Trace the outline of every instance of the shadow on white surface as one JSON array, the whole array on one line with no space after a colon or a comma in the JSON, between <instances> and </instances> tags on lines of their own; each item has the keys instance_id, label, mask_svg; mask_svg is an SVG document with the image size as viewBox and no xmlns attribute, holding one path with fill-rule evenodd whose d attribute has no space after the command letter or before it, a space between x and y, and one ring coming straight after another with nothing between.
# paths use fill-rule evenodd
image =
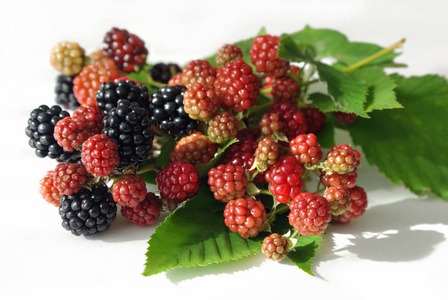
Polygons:
<instances>
[{"instance_id":1,"label":"shadow on white surface","mask_svg":"<svg viewBox=\"0 0 448 300\"><path fill-rule=\"evenodd\" d=\"M347 251L362 259L381 262L408 262L422 259L431 254L437 245L445 241L448 224L448 206L442 200L426 199L422 200L414 199L408 199L403 201L382 205L375 206L367 210L364 216L359 219L348 224L331 224L327 231L325 241L315 261L314 269L323 262L339 258Z\"/></svg>"},{"instance_id":2,"label":"shadow on white surface","mask_svg":"<svg viewBox=\"0 0 448 300\"><path fill-rule=\"evenodd\" d=\"M150 226L139 226L132 223L128 220L122 216L120 210L117 213L117 218L111 225L110 229L102 233L96 235L90 236L86 236L86 239L94 240L98 240L109 243L123 243L133 241L148 241L150 237L154 232L155 228L161 223L165 220L167 214L163 213L155 223Z\"/></svg>"}]
</instances>

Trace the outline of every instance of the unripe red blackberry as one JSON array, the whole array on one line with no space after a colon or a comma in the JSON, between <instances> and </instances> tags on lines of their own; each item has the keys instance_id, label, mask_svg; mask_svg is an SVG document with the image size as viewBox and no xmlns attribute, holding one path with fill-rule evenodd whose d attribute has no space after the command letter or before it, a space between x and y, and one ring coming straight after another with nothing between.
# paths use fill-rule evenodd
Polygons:
<instances>
[{"instance_id":1,"label":"unripe red blackberry","mask_svg":"<svg viewBox=\"0 0 448 300\"><path fill-rule=\"evenodd\" d=\"M59 191L54 185L54 176L55 174L53 170L47 172L45 177L40 180L40 193L43 198L49 203L55 206L55 207L59 207L60 205L60 199L62 195Z\"/></svg>"},{"instance_id":2,"label":"unripe red blackberry","mask_svg":"<svg viewBox=\"0 0 448 300\"><path fill-rule=\"evenodd\" d=\"M275 135L279 135L281 131L282 133L283 124L278 114L276 113L265 113L262 117L259 123L259 126L263 135L268 136Z\"/></svg>"},{"instance_id":3,"label":"unripe red blackberry","mask_svg":"<svg viewBox=\"0 0 448 300\"><path fill-rule=\"evenodd\" d=\"M209 186L211 191L214 195L215 199L219 200L226 203L231 200L233 200L242 197L246 194L246 188L248 181L248 179L245 173L245 169L240 166L228 165L222 164L214 168L211 168L208 173L208 180L207 182Z\"/></svg>"},{"instance_id":4,"label":"unripe red blackberry","mask_svg":"<svg viewBox=\"0 0 448 300\"><path fill-rule=\"evenodd\" d=\"M235 116L231 112L223 111L216 114L215 116L211 118L208 125L207 135L210 141L214 143L221 144L226 143L236 137L237 133L238 133L239 123Z\"/></svg>"},{"instance_id":5,"label":"unripe red blackberry","mask_svg":"<svg viewBox=\"0 0 448 300\"><path fill-rule=\"evenodd\" d=\"M275 79L272 84L272 97L274 102L285 101L296 101L300 94L300 87L298 83L292 78L287 76L283 76Z\"/></svg>"},{"instance_id":6,"label":"unripe red blackberry","mask_svg":"<svg viewBox=\"0 0 448 300\"><path fill-rule=\"evenodd\" d=\"M97 105L91 104L86 105L78 107L76 111L72 114L72 119L82 121L87 132L89 137L100 133L103 128L102 122L103 120L103 114Z\"/></svg>"},{"instance_id":7,"label":"unripe red blackberry","mask_svg":"<svg viewBox=\"0 0 448 300\"><path fill-rule=\"evenodd\" d=\"M277 55L280 43L280 37L276 36L266 35L260 35L255 38L252 44L251 48L249 52L251 61L255 66L258 72L265 76L271 76L280 77L285 75L290 68L289 61L277 57Z\"/></svg>"},{"instance_id":8,"label":"unripe red blackberry","mask_svg":"<svg viewBox=\"0 0 448 300\"><path fill-rule=\"evenodd\" d=\"M304 193L299 193L289 205L290 213L288 217L290 225L294 227L300 234L304 236L321 234L326 228L332 217L329 204L327 200L318 194Z\"/></svg>"},{"instance_id":9,"label":"unripe red blackberry","mask_svg":"<svg viewBox=\"0 0 448 300\"><path fill-rule=\"evenodd\" d=\"M246 171L250 169L254 163L255 159L255 151L259 143L255 139L247 138L249 139L238 138L239 140L238 142L234 143L228 147L223 156L222 162L227 165L242 166ZM264 177L261 171L253 180L254 183L260 183L264 181ZM250 174L254 174L256 170L254 169L249 171Z\"/></svg>"},{"instance_id":10,"label":"unripe red blackberry","mask_svg":"<svg viewBox=\"0 0 448 300\"><path fill-rule=\"evenodd\" d=\"M88 137L88 133L84 126L84 122L78 119L75 120L70 117L65 117L65 118L57 122L53 134L55 139L62 148L66 151L71 151L75 148L78 148Z\"/></svg>"},{"instance_id":11,"label":"unripe red blackberry","mask_svg":"<svg viewBox=\"0 0 448 300\"><path fill-rule=\"evenodd\" d=\"M238 232L242 238L254 237L263 230L266 224L266 210L261 202L249 197L229 201L226 205L224 212L224 221L227 227L233 232Z\"/></svg>"},{"instance_id":12,"label":"unripe red blackberry","mask_svg":"<svg viewBox=\"0 0 448 300\"><path fill-rule=\"evenodd\" d=\"M268 167L276 163L279 155L279 149L278 144L269 137L265 137L264 139L259 142L257 148L255 152L255 164L258 170L262 172L267 171Z\"/></svg>"},{"instance_id":13,"label":"unripe red blackberry","mask_svg":"<svg viewBox=\"0 0 448 300\"><path fill-rule=\"evenodd\" d=\"M200 60L192 60L183 68L182 73L182 78L183 84L188 88L192 86L197 83L203 84L213 88L216 77L216 70L208 61L199 59Z\"/></svg>"},{"instance_id":14,"label":"unripe red blackberry","mask_svg":"<svg viewBox=\"0 0 448 300\"><path fill-rule=\"evenodd\" d=\"M349 151L352 151L356 159L355 168L355 172L360 163L361 156L360 152L352 148L350 145L345 144L343 145L336 145L331 148L331 151L333 151L337 149L345 149Z\"/></svg>"},{"instance_id":15,"label":"unripe red blackberry","mask_svg":"<svg viewBox=\"0 0 448 300\"><path fill-rule=\"evenodd\" d=\"M288 155L281 158L265 172L265 180L269 183L269 190L275 197L278 202L285 204L289 203L290 201L300 193L304 185L303 179L301 177L303 173L302 165L292 156Z\"/></svg>"},{"instance_id":16,"label":"unripe red blackberry","mask_svg":"<svg viewBox=\"0 0 448 300\"><path fill-rule=\"evenodd\" d=\"M120 206L135 207L140 202L144 200L147 194L146 183L139 174L129 174L121 176L113 185L112 188L112 194L114 201L118 203Z\"/></svg>"},{"instance_id":17,"label":"unripe red blackberry","mask_svg":"<svg viewBox=\"0 0 448 300\"><path fill-rule=\"evenodd\" d=\"M93 62L102 61L109 60L109 59L106 53L101 49L97 49L91 52L90 52L88 56L90 57L92 63Z\"/></svg>"},{"instance_id":18,"label":"unripe red blackberry","mask_svg":"<svg viewBox=\"0 0 448 300\"><path fill-rule=\"evenodd\" d=\"M242 60L237 60L237 61L229 63L219 70L216 76L216 81L214 82L214 86L224 107L236 112L240 112L245 110L254 105L260 92L260 86L258 77L253 72L252 68Z\"/></svg>"},{"instance_id":19,"label":"unripe red blackberry","mask_svg":"<svg viewBox=\"0 0 448 300\"><path fill-rule=\"evenodd\" d=\"M352 124L358 117L358 115L354 113L335 112L331 113L333 114L338 122L342 124Z\"/></svg>"},{"instance_id":20,"label":"unripe red blackberry","mask_svg":"<svg viewBox=\"0 0 448 300\"><path fill-rule=\"evenodd\" d=\"M343 174L349 173L355 171L358 164L359 164L355 154L352 149L346 148L337 148L328 152L328 153L324 163L327 171L332 173Z\"/></svg>"},{"instance_id":21,"label":"unripe red blackberry","mask_svg":"<svg viewBox=\"0 0 448 300\"><path fill-rule=\"evenodd\" d=\"M61 163L56 166L54 173L53 184L61 194L69 195L69 196L79 192L87 180L87 171L85 167L79 164L75 163Z\"/></svg>"},{"instance_id":22,"label":"unripe red blackberry","mask_svg":"<svg viewBox=\"0 0 448 300\"><path fill-rule=\"evenodd\" d=\"M306 133L311 133L316 134L320 133L325 125L326 118L325 114L320 111L316 108L312 107L302 107L304 108L300 108L300 112L302 113L305 120L306 125L307 123L307 128Z\"/></svg>"},{"instance_id":23,"label":"unripe red blackberry","mask_svg":"<svg viewBox=\"0 0 448 300\"><path fill-rule=\"evenodd\" d=\"M83 48L78 45L80 44L73 42L58 42L55 46L51 51L50 56L50 62L54 69L66 76L72 76L76 75L80 72L83 67L84 63L85 52Z\"/></svg>"},{"instance_id":24,"label":"unripe red blackberry","mask_svg":"<svg viewBox=\"0 0 448 300\"><path fill-rule=\"evenodd\" d=\"M192 198L198 193L200 186L199 172L196 166L184 161L175 161L168 164L167 166L157 173L156 178L157 186L160 192L160 197L168 201L175 201L179 203Z\"/></svg>"},{"instance_id":25,"label":"unripe red blackberry","mask_svg":"<svg viewBox=\"0 0 448 300\"><path fill-rule=\"evenodd\" d=\"M356 186L348 191L349 196L349 200L351 203L351 207L346 211L342 214L334 217L333 220L338 223L347 223L351 221L356 220L365 213L367 206L368 202L367 200L367 196L363 188L359 187L360 186Z\"/></svg>"},{"instance_id":26,"label":"unripe red blackberry","mask_svg":"<svg viewBox=\"0 0 448 300\"><path fill-rule=\"evenodd\" d=\"M321 174L320 179L323 184L328 187L338 186L340 185L347 189L348 188L352 188L356 185L357 177L357 173L354 171L349 173L341 174L333 173L329 173L325 170L321 170Z\"/></svg>"},{"instance_id":27,"label":"unripe red blackberry","mask_svg":"<svg viewBox=\"0 0 448 300\"><path fill-rule=\"evenodd\" d=\"M216 152L216 148L201 131L196 131L190 135L182 138L177 143L174 149L170 154L171 161L179 160L183 160L195 165L208 163L214 156Z\"/></svg>"},{"instance_id":28,"label":"unripe red blackberry","mask_svg":"<svg viewBox=\"0 0 448 300\"><path fill-rule=\"evenodd\" d=\"M182 78L182 73L179 73L177 74L168 81L168 86L184 85Z\"/></svg>"},{"instance_id":29,"label":"unripe red blackberry","mask_svg":"<svg viewBox=\"0 0 448 300\"><path fill-rule=\"evenodd\" d=\"M351 207L351 201L350 201L348 192L346 188L342 186L333 186L335 187L330 187L325 190L323 197L329 202L331 214L334 215L341 215Z\"/></svg>"},{"instance_id":30,"label":"unripe red blackberry","mask_svg":"<svg viewBox=\"0 0 448 300\"><path fill-rule=\"evenodd\" d=\"M118 145L110 138L104 134L97 134L87 139L82 145L81 160L83 164L86 168L89 173L100 177L108 175L112 173L118 163L120 159L118 151Z\"/></svg>"},{"instance_id":31,"label":"unripe red blackberry","mask_svg":"<svg viewBox=\"0 0 448 300\"><path fill-rule=\"evenodd\" d=\"M317 137L311 133L307 135L305 134L299 135L295 138L290 141L290 151L296 158L300 162L304 164L315 164L319 162L323 155L320 144L317 140Z\"/></svg>"},{"instance_id":32,"label":"unripe red blackberry","mask_svg":"<svg viewBox=\"0 0 448 300\"><path fill-rule=\"evenodd\" d=\"M74 78L73 83L73 89L75 96L79 103L83 105L90 104L96 104L95 96L98 89L103 82L107 82L112 81L116 78L120 77L121 73L112 60L105 61L101 61L92 63L84 67L78 75Z\"/></svg>"},{"instance_id":33,"label":"unripe red blackberry","mask_svg":"<svg viewBox=\"0 0 448 300\"><path fill-rule=\"evenodd\" d=\"M216 66L219 70L220 69L230 62L234 62L234 61L243 59L243 56L242 51L238 46L230 44L226 44L217 50L215 58Z\"/></svg>"},{"instance_id":34,"label":"unripe red blackberry","mask_svg":"<svg viewBox=\"0 0 448 300\"><path fill-rule=\"evenodd\" d=\"M279 261L286 257L289 251L290 246L287 240L282 236L277 233L272 233L271 235L264 238L261 249L262 253L267 257L265 258L275 261Z\"/></svg>"},{"instance_id":35,"label":"unripe red blackberry","mask_svg":"<svg viewBox=\"0 0 448 300\"><path fill-rule=\"evenodd\" d=\"M138 36L123 29L119 29L114 26L105 36L103 41L105 44L103 50L108 57L114 61L118 68L119 68L127 73L134 72L132 71L138 72L142 64L146 62L148 51L143 40L141 40Z\"/></svg>"},{"instance_id":36,"label":"unripe red blackberry","mask_svg":"<svg viewBox=\"0 0 448 300\"><path fill-rule=\"evenodd\" d=\"M267 113L275 113L279 116L281 121L283 125L282 130L288 139L289 140L294 139L297 135L306 133L306 123L303 117L302 113L299 112L298 107L294 104L290 102L286 101L281 101L273 104Z\"/></svg>"},{"instance_id":37,"label":"unripe red blackberry","mask_svg":"<svg viewBox=\"0 0 448 300\"><path fill-rule=\"evenodd\" d=\"M140 202L134 207L122 206L121 209L121 213L125 218L129 220L133 223L142 226L150 226L159 218L160 214L160 209L158 201L158 197L152 192L148 192L144 201Z\"/></svg>"},{"instance_id":38,"label":"unripe red blackberry","mask_svg":"<svg viewBox=\"0 0 448 300\"><path fill-rule=\"evenodd\" d=\"M206 85L199 83L194 84L184 92L183 101L184 109L191 119L204 121L208 121L217 111L220 107L221 103L217 95L214 90Z\"/></svg>"},{"instance_id":39,"label":"unripe red blackberry","mask_svg":"<svg viewBox=\"0 0 448 300\"><path fill-rule=\"evenodd\" d=\"M237 138L240 141L248 140L252 140L257 141L261 134L261 130L258 128L245 128L238 131Z\"/></svg>"}]
</instances>

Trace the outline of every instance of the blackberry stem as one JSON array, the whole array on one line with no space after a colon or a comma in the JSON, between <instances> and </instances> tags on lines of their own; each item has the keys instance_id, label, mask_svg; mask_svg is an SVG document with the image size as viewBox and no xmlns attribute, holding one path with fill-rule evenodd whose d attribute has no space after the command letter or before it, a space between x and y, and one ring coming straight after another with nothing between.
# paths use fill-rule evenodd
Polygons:
<instances>
[{"instance_id":1,"label":"blackberry stem","mask_svg":"<svg viewBox=\"0 0 448 300\"><path fill-rule=\"evenodd\" d=\"M406 40L403 38L398 42L387 48L385 48L361 60L354 64L343 69L342 72L347 73L351 72L361 67L362 67L371 62L391 52L397 48L401 48L405 42Z\"/></svg>"}]
</instances>

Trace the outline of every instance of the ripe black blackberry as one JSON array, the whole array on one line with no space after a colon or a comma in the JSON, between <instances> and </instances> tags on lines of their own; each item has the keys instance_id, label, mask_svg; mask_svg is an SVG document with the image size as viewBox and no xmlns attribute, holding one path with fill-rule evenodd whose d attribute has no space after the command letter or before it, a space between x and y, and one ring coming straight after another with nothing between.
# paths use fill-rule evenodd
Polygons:
<instances>
[{"instance_id":1,"label":"ripe black blackberry","mask_svg":"<svg viewBox=\"0 0 448 300\"><path fill-rule=\"evenodd\" d=\"M151 95L151 100L149 104L149 115L152 124L159 127L173 137L181 137L189 135L198 128L198 121L191 119L184 109L183 99L184 93L187 89L185 86L179 85L174 86L166 86L159 89Z\"/></svg>"},{"instance_id":2,"label":"ripe black blackberry","mask_svg":"<svg viewBox=\"0 0 448 300\"><path fill-rule=\"evenodd\" d=\"M129 81L122 79L116 83L112 81L101 84L95 96L96 101L98 106L106 117L112 109L117 106L117 102L120 100L127 100L130 102L134 102L138 103L141 108L148 109L149 94L148 89L145 85L137 85L135 81L129 80Z\"/></svg>"},{"instance_id":3,"label":"ripe black blackberry","mask_svg":"<svg viewBox=\"0 0 448 300\"><path fill-rule=\"evenodd\" d=\"M103 124L104 128L102 132L111 138L118 146L118 151L120 160L116 167L117 170L122 170L127 166L131 164L138 165L138 163L146 159L149 155L149 151L152 147L154 135L151 129L151 124L149 119L147 110L140 107L137 103L126 100L119 100L116 108L113 108L103 120Z\"/></svg>"},{"instance_id":4,"label":"ripe black blackberry","mask_svg":"<svg viewBox=\"0 0 448 300\"><path fill-rule=\"evenodd\" d=\"M182 70L177 64L171 63L166 64L164 63L157 63L151 68L149 72L153 80L159 82L167 84L169 80L177 74L182 72Z\"/></svg>"},{"instance_id":5,"label":"ripe black blackberry","mask_svg":"<svg viewBox=\"0 0 448 300\"><path fill-rule=\"evenodd\" d=\"M58 144L53 135L55 126L58 121L70 115L69 113L57 105L52 106L51 108L46 105L42 105L30 112L30 117L28 120L28 125L25 130L26 135L30 138L29 143L30 147L34 148L36 156L43 158L48 156L50 158L55 159L59 162L66 162L76 155L76 151L67 152L60 146Z\"/></svg>"},{"instance_id":6,"label":"ripe black blackberry","mask_svg":"<svg viewBox=\"0 0 448 300\"><path fill-rule=\"evenodd\" d=\"M76 99L73 92L73 76L58 75L56 79L56 85L55 89L56 97L55 102L66 109L73 109L73 110L77 109L80 105Z\"/></svg>"},{"instance_id":7,"label":"ripe black blackberry","mask_svg":"<svg viewBox=\"0 0 448 300\"><path fill-rule=\"evenodd\" d=\"M115 220L117 213L117 206L113 199L111 194L106 186L103 185L95 187L90 190L86 188L82 188L79 192L70 196L64 195L60 198L61 205L59 208L59 213L62 219L62 226L73 234L78 236L81 235L91 235L96 233L105 231L110 228L110 224Z\"/></svg>"}]
</instances>

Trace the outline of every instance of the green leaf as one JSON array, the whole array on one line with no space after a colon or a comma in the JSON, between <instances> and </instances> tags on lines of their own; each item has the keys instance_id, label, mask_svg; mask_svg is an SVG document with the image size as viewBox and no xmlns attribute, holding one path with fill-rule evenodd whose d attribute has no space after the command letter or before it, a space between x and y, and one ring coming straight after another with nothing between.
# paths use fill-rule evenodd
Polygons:
<instances>
[{"instance_id":1,"label":"green leaf","mask_svg":"<svg viewBox=\"0 0 448 300\"><path fill-rule=\"evenodd\" d=\"M313 62L316 55L316 51L311 45L301 44L294 40L291 36L287 34L283 34L281 38L280 47L279 46L278 56L284 59L296 62L303 62L301 61L309 62Z\"/></svg>"},{"instance_id":2,"label":"green leaf","mask_svg":"<svg viewBox=\"0 0 448 300\"><path fill-rule=\"evenodd\" d=\"M377 45L369 43L354 42L350 42L345 35L337 31L328 29L316 29L306 26L303 30L290 34L291 38L296 42L310 45L316 50L318 59L325 57L332 57L336 59L338 63L347 66L355 63L379 51L384 48ZM402 65L394 63L393 59L401 54L395 52L391 52L366 65L366 66L389 67L402 67Z\"/></svg>"},{"instance_id":3,"label":"green leaf","mask_svg":"<svg viewBox=\"0 0 448 300\"><path fill-rule=\"evenodd\" d=\"M396 99L395 92L394 90L396 86L395 82L383 71L379 69L369 68L363 68L354 71L350 74L354 77L367 83L369 90L365 107L365 112L370 112L374 110L390 109L397 108L402 108L402 106Z\"/></svg>"},{"instance_id":4,"label":"green leaf","mask_svg":"<svg viewBox=\"0 0 448 300\"><path fill-rule=\"evenodd\" d=\"M162 147L159 155L157 158L156 163L157 167L162 168L163 168L170 163L170 157L169 157L171 153L174 149L176 145L176 143L175 139L171 138L164 143Z\"/></svg>"},{"instance_id":5,"label":"green leaf","mask_svg":"<svg viewBox=\"0 0 448 300\"><path fill-rule=\"evenodd\" d=\"M236 138L227 143L208 163L204 164L197 165L197 167L199 172L199 176L202 177L208 174L208 172L211 168L216 166L221 160L222 157L225 151L228 147L234 143L238 141Z\"/></svg>"},{"instance_id":6,"label":"green leaf","mask_svg":"<svg viewBox=\"0 0 448 300\"><path fill-rule=\"evenodd\" d=\"M397 85L396 92L397 99L405 108L394 110L373 111L370 119L358 119L349 128L354 143L361 146L369 162L378 166L379 170L395 183L402 182L415 193L420 194L425 191L430 191L444 199L448 199L448 141L446 137L448 130L448 123L446 119L448 112L448 84L445 78L434 75L406 78L399 75L393 75L392 78Z\"/></svg>"},{"instance_id":7,"label":"green leaf","mask_svg":"<svg viewBox=\"0 0 448 300\"><path fill-rule=\"evenodd\" d=\"M326 82L328 91L335 103L335 110L350 113L355 113L362 117L368 117L364 109L364 105L367 95L367 84L348 74L346 74L327 65L319 62L316 65L319 75L321 81Z\"/></svg>"},{"instance_id":8,"label":"green leaf","mask_svg":"<svg viewBox=\"0 0 448 300\"><path fill-rule=\"evenodd\" d=\"M156 185L156 180L155 180L157 172L155 170L151 170L140 174L143 180L148 184L152 184Z\"/></svg>"},{"instance_id":9,"label":"green leaf","mask_svg":"<svg viewBox=\"0 0 448 300\"><path fill-rule=\"evenodd\" d=\"M206 183L204 182L197 196L168 216L164 222L158 226L148 242L149 246L146 254L147 259L143 275L148 276L163 272L173 268L184 267L204 266L210 264L234 260L254 254L260 251L261 241L241 238L238 233L231 232L225 224L223 214L224 204L214 199Z\"/></svg>"},{"instance_id":10,"label":"green leaf","mask_svg":"<svg viewBox=\"0 0 448 300\"><path fill-rule=\"evenodd\" d=\"M295 251L290 251L287 257L301 269L307 273L314 276L311 269L312 261L319 246L322 239L322 235L317 235L313 236L300 236L295 247Z\"/></svg>"},{"instance_id":11,"label":"green leaf","mask_svg":"<svg viewBox=\"0 0 448 300\"><path fill-rule=\"evenodd\" d=\"M312 101L311 106L317 108L321 111L325 113L329 112L338 111L341 109L335 102L332 97L326 94L325 94L317 92L310 94L307 98Z\"/></svg>"},{"instance_id":12,"label":"green leaf","mask_svg":"<svg viewBox=\"0 0 448 300\"><path fill-rule=\"evenodd\" d=\"M326 115L326 119L325 124L323 129L318 133L317 138L322 148L326 148L330 149L332 147L336 144L335 137L335 128L334 119L332 115Z\"/></svg>"}]
</instances>

